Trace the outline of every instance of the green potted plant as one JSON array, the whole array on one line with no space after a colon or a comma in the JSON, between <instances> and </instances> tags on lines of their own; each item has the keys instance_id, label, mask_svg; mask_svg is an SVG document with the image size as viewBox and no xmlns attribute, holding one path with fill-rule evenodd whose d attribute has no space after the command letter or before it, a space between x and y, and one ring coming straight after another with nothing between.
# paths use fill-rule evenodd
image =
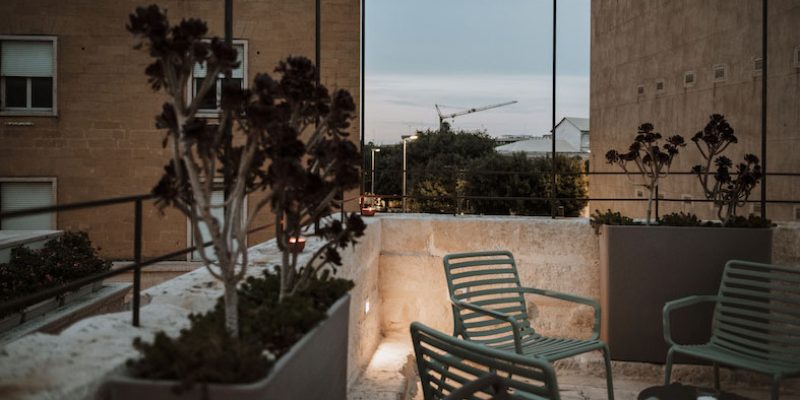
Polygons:
<instances>
[{"instance_id":1,"label":"green potted plant","mask_svg":"<svg viewBox=\"0 0 800 400\"><path fill-rule=\"evenodd\" d=\"M763 262L771 261L772 229L741 229L737 227L768 227L769 223L752 216L748 218L736 216L736 209L746 202L749 195L760 180L758 160L749 154L736 169L737 174L731 174L732 162L720 154L731 144L736 143L734 131L721 115L713 114L705 128L692 137L706 164L694 168L705 194L717 207L721 222L702 221L696 215L679 213L666 215L654 226L647 226L609 210L604 213L596 212L592 217L592 223L599 233L601 278L602 335L612 350L613 358L620 360L664 363L668 347L663 339L661 310L665 302L688 295L717 293L724 263L733 258ZM708 339L712 308L701 305L673 315L675 337L681 343L698 343ZM608 161L624 165L635 157L629 154L620 155L609 152ZM651 168L649 190L657 186L657 168ZM710 172L712 164L717 166L716 172Z\"/></svg>"},{"instance_id":2,"label":"green potted plant","mask_svg":"<svg viewBox=\"0 0 800 400\"><path fill-rule=\"evenodd\" d=\"M638 132L629 148L628 152L622 153L612 149L607 152L605 157L608 163L618 165L635 185L644 187L648 193L648 200L646 214L646 225L650 225L654 198L660 179L664 178L669 174L669 170L674 159L679 153L679 148L685 146L684 138L679 135L674 135L665 139L663 145L661 142L663 138L659 132L655 132L653 124L645 123L638 127ZM636 167L633 171L628 169L629 162Z\"/></svg>"},{"instance_id":3,"label":"green potted plant","mask_svg":"<svg viewBox=\"0 0 800 400\"><path fill-rule=\"evenodd\" d=\"M167 130L165 142L172 156L154 190L162 207L173 206L186 215L194 228L197 249L212 276L223 282L224 294L213 311L191 317L191 326L174 339L159 332L152 343L135 342L143 357L128 362L128 376L114 376L107 387L113 399L142 398L344 398L346 391L347 330L351 282L332 278L341 262L338 250L353 245L366 228L360 216L354 213L341 220L331 217L343 192L359 186L360 151L347 136L355 107L351 95L342 89L331 93L315 81L317 70L307 58L290 57L276 67L276 77L258 73L249 89L223 84L218 126L196 116L199 105L218 78L236 66L236 50L217 38L206 40L206 22L188 18L171 27L164 12L155 5L136 9L127 28L155 60L145 71L154 90L163 90L169 97L157 119L157 127ZM247 234L260 211L268 206L274 217L274 235L282 259L276 269L267 269L261 278L246 277L248 265ZM194 65L203 63L208 72L191 101L185 95ZM225 202L213 203L214 180L222 178ZM301 253L296 244L315 236L315 245L308 254ZM246 210L245 199L256 191L266 195ZM201 226L211 235L211 252L202 246ZM224 209L225 219L214 218L212 209Z\"/></svg>"},{"instance_id":4,"label":"green potted plant","mask_svg":"<svg viewBox=\"0 0 800 400\"><path fill-rule=\"evenodd\" d=\"M0 304L44 290L65 285L75 280L109 270L112 263L99 257L86 232L64 232L46 242L40 249L32 249L24 246L11 249L11 257L7 263L0 263ZM63 324L72 317L89 313L101 303L115 301L122 303L122 299L129 288L130 284L104 284L97 281L60 296L48 299L16 311L0 315L0 341L13 339L35 331L51 332L63 328ZM103 290L103 298L88 296Z\"/></svg>"}]
</instances>

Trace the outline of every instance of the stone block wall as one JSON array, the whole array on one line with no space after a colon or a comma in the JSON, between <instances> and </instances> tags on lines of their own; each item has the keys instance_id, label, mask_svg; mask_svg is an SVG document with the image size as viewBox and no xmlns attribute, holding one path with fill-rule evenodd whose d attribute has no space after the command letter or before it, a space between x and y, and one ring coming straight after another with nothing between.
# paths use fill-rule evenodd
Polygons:
<instances>
[{"instance_id":1,"label":"stone block wall","mask_svg":"<svg viewBox=\"0 0 800 400\"><path fill-rule=\"evenodd\" d=\"M381 216L382 227L379 283L382 302L382 329L385 336L407 335L410 322L419 321L448 333L454 328L443 268L443 257L450 253L490 250L509 250L514 254L521 280L523 285L580 295L598 300L600 296L599 241L587 219L557 219L530 217L496 217L409 214ZM527 296L529 313L536 329L545 334L573 337L588 337L593 325L593 313L590 308L539 296ZM800 265L800 224L788 223L775 228L773 240L773 262L782 265Z\"/></svg>"},{"instance_id":2,"label":"stone block wall","mask_svg":"<svg viewBox=\"0 0 800 400\"><path fill-rule=\"evenodd\" d=\"M682 149L672 166L672 172L688 172L703 159L690 138L704 127L711 113L724 114L736 131L738 142L727 150L725 155L738 163L746 152L761 156L761 106L762 76L755 69L755 59L762 56L762 2L747 0L687 0L665 1L643 0L619 0L591 2L591 76L590 93L591 149L590 164L592 172L621 171L617 166L607 164L604 156L609 149L627 150L640 124L650 121L663 135L681 134L689 144ZM767 172L800 172L800 158L794 156L800 139L800 68L792 58L800 43L795 27L800 25L800 4L793 0L774 0L769 2L768 19L768 55ZM590 198L633 198L637 189L622 175L593 175L590 184ZM697 199L704 199L700 184L693 175L673 175L659 183L659 194L668 199L681 199L684 194ZM798 177L772 176L768 178L767 195L769 200L791 200L800 198ZM711 203L665 201L660 204L660 212L695 212L703 218L717 218ZM589 210L610 208L636 218L644 218L646 202L616 201L593 201ZM768 218L780 221L797 220L796 205L768 204ZM715 81L712 67L725 64L728 74L724 81ZM684 85L684 73L694 72L694 83ZM758 200L761 191L757 187L750 200ZM739 211L744 216L751 212L751 204ZM643 94L638 93L638 85L643 85ZM656 88L661 80L663 89Z\"/></svg>"},{"instance_id":3,"label":"stone block wall","mask_svg":"<svg viewBox=\"0 0 800 400\"><path fill-rule=\"evenodd\" d=\"M510 250L514 255L523 285L577 294L597 299L599 295L598 241L586 219L555 220L532 217L503 217L412 215L382 217L382 246L380 262L380 290L383 301L383 329L385 335L407 335L410 322L419 321L446 332L452 332L452 315L443 268L443 257L450 253L496 250ZM528 296L529 312L535 323L535 327L544 333L572 336L585 336L591 332L593 315L591 309L537 296Z\"/></svg>"}]
</instances>

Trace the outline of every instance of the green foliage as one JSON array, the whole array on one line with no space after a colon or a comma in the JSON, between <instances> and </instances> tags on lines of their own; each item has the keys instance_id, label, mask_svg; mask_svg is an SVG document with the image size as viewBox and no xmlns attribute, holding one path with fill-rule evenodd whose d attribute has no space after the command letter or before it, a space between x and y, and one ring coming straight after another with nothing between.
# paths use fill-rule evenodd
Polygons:
<instances>
[{"instance_id":1,"label":"green foliage","mask_svg":"<svg viewBox=\"0 0 800 400\"><path fill-rule=\"evenodd\" d=\"M463 178L459 176L458 171L470 167L475 159L494 153L495 141L484 132L454 131L447 127L440 131L417 132L418 139L407 143L407 161L408 195L440 197L444 195L447 199L426 199L410 201L410 208L416 211L438 213L455 213L455 204L449 198L464 185ZM376 192L380 194L402 194L402 144L394 145L381 146L381 151L376 157Z\"/></svg>"},{"instance_id":2,"label":"green foliage","mask_svg":"<svg viewBox=\"0 0 800 400\"><path fill-rule=\"evenodd\" d=\"M23 247L13 249L9 263L0 264L0 302L5 302L49 288L66 284L76 279L109 270L111 263L100 258L92 246L88 236L85 232L65 232L62 236L47 241L42 249L34 250Z\"/></svg>"},{"instance_id":3,"label":"green foliage","mask_svg":"<svg viewBox=\"0 0 800 400\"><path fill-rule=\"evenodd\" d=\"M427 199L413 199L410 204L412 210L429 213L454 213L458 210L456 204L452 197L463 189L465 182L460 171L469 167L474 159L494 153L494 140L484 132L452 131L448 125L444 123L442 131L429 131L418 133L418 139L409 143L410 173L409 179L412 195L434 197Z\"/></svg>"},{"instance_id":4,"label":"green foliage","mask_svg":"<svg viewBox=\"0 0 800 400\"><path fill-rule=\"evenodd\" d=\"M418 139L407 143L408 195L421 197L408 202L412 211L431 213L454 213L458 211L483 214L506 215L535 215L550 214L550 202L546 199L550 194L552 164L550 159L528 159L522 153L509 156L497 154L494 149L496 141L483 132L454 131L445 123L442 130L417 133ZM376 157L376 194L400 194L402 190L402 144L381 146L381 152ZM578 159L556 156L557 171L564 174L557 179L556 197L583 199L587 194L586 179L580 175L586 163ZM577 216L586 204L586 200L566 200L556 202L556 207L563 206L567 216ZM507 200L473 199L457 204L453 198L457 196L469 196L520 197L529 199ZM375 144L369 144L366 148L371 149Z\"/></svg>"},{"instance_id":5,"label":"green foliage","mask_svg":"<svg viewBox=\"0 0 800 400\"><path fill-rule=\"evenodd\" d=\"M596 233L599 233L600 226L605 225L641 225L641 223L635 221L631 218L623 215L619 212L613 212L609 209L606 211L601 213L598 209L590 216L590 223Z\"/></svg>"},{"instance_id":6,"label":"green foliage","mask_svg":"<svg viewBox=\"0 0 800 400\"><path fill-rule=\"evenodd\" d=\"M732 218L723 224L718 222L706 221L702 220L692 213L677 212L664 215L659 221L658 226L699 227L720 227L743 228L768 228L774 226L771 220L767 219L763 219L759 216L751 215L747 217L739 216ZM591 215L590 224L598 234L600 225L638 225L642 224L617 212L612 212L610 209L602 213L598 209Z\"/></svg>"},{"instance_id":7,"label":"green foliage","mask_svg":"<svg viewBox=\"0 0 800 400\"><path fill-rule=\"evenodd\" d=\"M292 346L326 317L325 311L353 287L352 281L328 277L327 273L311 279L307 287L279 302L280 275L266 272L259 278L249 277L239 289L240 337L236 341L225 328L224 304L221 297L214 309L208 313L191 315L191 326L183 330L177 338L171 338L162 332L157 333L152 344L136 339L133 344L141 353L141 358L128 361L128 367L134 376L147 379L176 380L182 383L176 390L186 389L195 382L214 383L249 383L263 378L277 359L287 352Z\"/></svg>"},{"instance_id":8,"label":"green foliage","mask_svg":"<svg viewBox=\"0 0 800 400\"><path fill-rule=\"evenodd\" d=\"M732 227L755 228L769 228L775 226L775 225L771 220L767 219L763 219L759 216L753 215L748 215L748 217L740 216L735 216L727 220L724 225L726 227Z\"/></svg>"},{"instance_id":9,"label":"green foliage","mask_svg":"<svg viewBox=\"0 0 800 400\"><path fill-rule=\"evenodd\" d=\"M550 204L547 199L550 195L552 160L547 158L530 159L520 152L509 156L493 153L473 162L471 169L467 174L466 196L518 197L526 199L502 200L470 199L468 206L470 212L482 214L507 215L535 215L550 214ZM587 203L584 199L587 193L586 181L581 175L583 163L580 159L556 156L556 169L559 174L556 185L556 198L575 198L579 200L557 200L556 206L564 206L565 216L577 216ZM488 171L508 172L501 174L485 173Z\"/></svg>"},{"instance_id":10,"label":"green foliage","mask_svg":"<svg viewBox=\"0 0 800 400\"><path fill-rule=\"evenodd\" d=\"M673 213L667 214L661 217L660 222L661 225L670 226L700 226L704 225L703 221L698 218L696 214L679 212L677 213Z\"/></svg>"}]
</instances>

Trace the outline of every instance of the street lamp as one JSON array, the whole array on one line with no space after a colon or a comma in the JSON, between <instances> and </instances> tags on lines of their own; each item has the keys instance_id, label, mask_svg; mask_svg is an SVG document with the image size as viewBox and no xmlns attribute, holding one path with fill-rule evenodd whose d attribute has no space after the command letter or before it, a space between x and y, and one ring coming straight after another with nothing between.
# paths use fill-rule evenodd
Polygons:
<instances>
[{"instance_id":1,"label":"street lamp","mask_svg":"<svg viewBox=\"0 0 800 400\"><path fill-rule=\"evenodd\" d=\"M416 135L402 135L401 137L403 144L403 184L402 188L403 204L403 212L407 212L407 200L406 196L407 186L407 166L406 168L407 160L406 156L407 152L407 142L417 139L419 137Z\"/></svg>"},{"instance_id":2,"label":"street lamp","mask_svg":"<svg viewBox=\"0 0 800 400\"><path fill-rule=\"evenodd\" d=\"M376 170L375 163L375 154L376 152L380 152L380 148L374 148L372 149L371 150L371 165L372 169L371 174L371 192L374 196L375 192L375 168Z\"/></svg>"}]
</instances>

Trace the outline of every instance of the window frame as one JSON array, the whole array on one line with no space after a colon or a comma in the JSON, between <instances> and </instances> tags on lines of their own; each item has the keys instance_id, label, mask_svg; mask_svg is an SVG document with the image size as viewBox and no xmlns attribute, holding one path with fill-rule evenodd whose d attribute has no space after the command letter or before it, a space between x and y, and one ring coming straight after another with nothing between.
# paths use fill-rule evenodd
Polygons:
<instances>
[{"instance_id":1,"label":"window frame","mask_svg":"<svg viewBox=\"0 0 800 400\"><path fill-rule=\"evenodd\" d=\"M793 49L793 67L796 68L800 68L800 44Z\"/></svg>"},{"instance_id":2,"label":"window frame","mask_svg":"<svg viewBox=\"0 0 800 400\"><path fill-rule=\"evenodd\" d=\"M249 52L247 39L233 39L232 43L234 47L241 45L243 49L242 66L242 89L246 89L248 86L248 56ZM215 110L198 108L196 116L204 118L215 118L219 116L220 109L219 105L221 101L222 83L221 78L216 81L217 107ZM192 70L189 80L189 84L187 86L186 98L187 104L193 100L195 88L195 77Z\"/></svg>"},{"instance_id":3,"label":"window frame","mask_svg":"<svg viewBox=\"0 0 800 400\"><path fill-rule=\"evenodd\" d=\"M53 204L58 205L58 181L57 177L0 177L0 185L7 183L50 183L52 191ZM53 230L58 230L58 212L54 210L51 214L51 223L53 227ZM2 220L0 220L0 230L2 230Z\"/></svg>"},{"instance_id":4,"label":"window frame","mask_svg":"<svg viewBox=\"0 0 800 400\"><path fill-rule=\"evenodd\" d=\"M656 79L655 82L655 93L660 95L665 93L666 91L666 80L664 79Z\"/></svg>"},{"instance_id":5,"label":"window frame","mask_svg":"<svg viewBox=\"0 0 800 400\"><path fill-rule=\"evenodd\" d=\"M713 83L724 83L728 81L729 69L727 64L723 63L713 64L711 74ZM722 77L717 77L717 70L722 70Z\"/></svg>"},{"instance_id":6,"label":"window frame","mask_svg":"<svg viewBox=\"0 0 800 400\"><path fill-rule=\"evenodd\" d=\"M758 77L763 75L763 58L759 56L757 56L752 58L753 65L753 69L752 73L754 77Z\"/></svg>"},{"instance_id":7,"label":"window frame","mask_svg":"<svg viewBox=\"0 0 800 400\"><path fill-rule=\"evenodd\" d=\"M52 107L48 108L16 107L6 108L0 104L0 116L45 116L58 117L58 99L57 95L58 91L58 36L39 35L0 35L0 42L7 41L30 42L50 42L52 45L53 63L52 86ZM31 95L32 89L31 77L26 77L27 99L29 105L32 101ZM5 99L5 80L0 78L0 99Z\"/></svg>"},{"instance_id":8,"label":"window frame","mask_svg":"<svg viewBox=\"0 0 800 400\"><path fill-rule=\"evenodd\" d=\"M694 87L697 81L697 75L695 71L693 70L689 70L684 72L683 81L683 87L685 88L689 88ZM687 80L690 76L691 77L691 81L687 81Z\"/></svg>"}]
</instances>

